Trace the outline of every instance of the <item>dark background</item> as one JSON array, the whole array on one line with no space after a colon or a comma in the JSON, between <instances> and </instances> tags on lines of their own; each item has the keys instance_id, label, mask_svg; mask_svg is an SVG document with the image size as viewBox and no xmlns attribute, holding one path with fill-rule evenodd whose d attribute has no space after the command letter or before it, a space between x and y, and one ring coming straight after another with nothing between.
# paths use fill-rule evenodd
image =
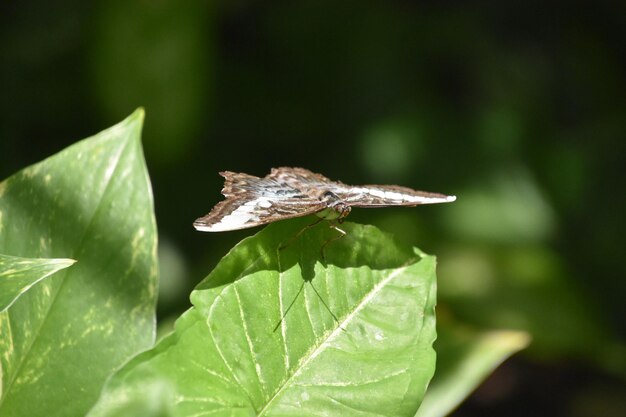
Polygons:
<instances>
[{"instance_id":1,"label":"dark background","mask_svg":"<svg viewBox=\"0 0 626 417\"><path fill-rule=\"evenodd\" d=\"M458 201L448 205L353 211L349 220L375 225L439 257L439 324L478 329L524 329L534 336L531 347L502 366L454 415L458 416L618 416L626 410L626 331L624 241L626 146L626 7L611 1L529 2L293 1L258 2L246 1L38 1L0 4L0 179L120 120L142 105L147 113L143 139L155 197L160 246L162 282L159 315L165 321L188 307L187 293L235 243L254 230L216 234L196 233L190 224L220 200L221 170L240 171L262 176L275 166L302 166L350 184L387 183L458 195Z\"/></svg>"}]
</instances>

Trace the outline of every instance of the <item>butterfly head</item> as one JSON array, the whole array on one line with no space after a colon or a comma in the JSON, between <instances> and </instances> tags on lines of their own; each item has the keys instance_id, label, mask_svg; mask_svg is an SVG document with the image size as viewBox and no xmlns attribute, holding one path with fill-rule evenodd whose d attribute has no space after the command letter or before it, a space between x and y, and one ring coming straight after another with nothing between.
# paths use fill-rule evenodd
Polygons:
<instances>
[{"instance_id":1,"label":"butterfly head","mask_svg":"<svg viewBox=\"0 0 626 417\"><path fill-rule=\"evenodd\" d=\"M350 213L351 207L343 201L334 193L330 191L326 191L319 199L327 205L327 209L321 211L315 214L319 217L326 220L336 220L341 223L345 217Z\"/></svg>"}]
</instances>

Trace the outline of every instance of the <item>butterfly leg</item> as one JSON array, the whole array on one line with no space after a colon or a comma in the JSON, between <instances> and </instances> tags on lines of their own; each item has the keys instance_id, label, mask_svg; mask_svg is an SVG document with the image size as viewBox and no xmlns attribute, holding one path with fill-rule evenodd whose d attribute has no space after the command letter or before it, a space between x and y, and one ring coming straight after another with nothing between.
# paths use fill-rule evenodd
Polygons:
<instances>
[{"instance_id":1,"label":"butterfly leg","mask_svg":"<svg viewBox=\"0 0 626 417\"><path fill-rule=\"evenodd\" d=\"M303 281L297 293L293 299L285 310L281 317L279 321L274 328L273 331L274 332L283 324L284 320L288 313L290 311L297 299L304 289L305 281Z\"/></svg>"},{"instance_id":2,"label":"butterfly leg","mask_svg":"<svg viewBox=\"0 0 626 417\"><path fill-rule=\"evenodd\" d=\"M307 281L303 281L298 291L290 303L285 310L280 319L273 329L273 332L276 332L281 325L283 324L286 317L289 312L304 289L306 282ZM342 331L346 331L341 325L336 315L332 311L317 289L315 287L311 281L310 283L311 287L319 299L322 304Z\"/></svg>"},{"instance_id":3,"label":"butterfly leg","mask_svg":"<svg viewBox=\"0 0 626 417\"><path fill-rule=\"evenodd\" d=\"M312 223L302 228L300 231L290 238L288 242L286 243L281 244L278 249L282 250L289 246L293 243L307 230L315 226L325 219L321 218L320 218L319 219Z\"/></svg>"},{"instance_id":4,"label":"butterfly leg","mask_svg":"<svg viewBox=\"0 0 626 417\"><path fill-rule=\"evenodd\" d=\"M325 249L329 244L346 236L347 232L342 229L339 228L334 222L330 222L330 228L335 230L340 233L339 234L339 235L333 238L326 240L322 246L321 249L321 257L325 262Z\"/></svg>"},{"instance_id":5,"label":"butterfly leg","mask_svg":"<svg viewBox=\"0 0 626 417\"><path fill-rule=\"evenodd\" d=\"M311 287L316 294L320 301L321 302L337 324L339 328L343 331L345 331L341 325L337 317L332 311L326 302L318 291L313 284L313 282L310 282Z\"/></svg>"}]
</instances>

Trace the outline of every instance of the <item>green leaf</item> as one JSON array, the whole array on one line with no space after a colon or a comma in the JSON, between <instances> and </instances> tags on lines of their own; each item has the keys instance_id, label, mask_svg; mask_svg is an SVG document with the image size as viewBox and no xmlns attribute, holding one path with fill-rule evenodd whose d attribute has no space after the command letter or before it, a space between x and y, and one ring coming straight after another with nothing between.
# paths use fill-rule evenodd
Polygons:
<instances>
[{"instance_id":1,"label":"green leaf","mask_svg":"<svg viewBox=\"0 0 626 417\"><path fill-rule=\"evenodd\" d=\"M2 371L0 409L1 416L82 416L95 402L105 380L111 372L139 351L151 346L154 339L154 310L156 294L156 233L151 192L140 142L143 111L139 110L123 122L93 137L78 143L43 161L19 172L0 184L0 253L29 258L70 258L78 260L73 267L56 273L42 281L20 296L10 308L0 314L0 362Z\"/></svg>"},{"instance_id":2,"label":"green leaf","mask_svg":"<svg viewBox=\"0 0 626 417\"><path fill-rule=\"evenodd\" d=\"M415 417L441 417L449 414L496 368L512 354L523 349L530 343L529 333L517 331L495 331L480 333L468 332L455 329L440 330L437 345L438 358L437 363L437 372Z\"/></svg>"},{"instance_id":3,"label":"green leaf","mask_svg":"<svg viewBox=\"0 0 626 417\"><path fill-rule=\"evenodd\" d=\"M256 235L241 242L223 258L211 274L200 283L191 295L193 306L177 321L174 333L164 338L155 348L136 357L109 381L99 402L88 416L163 415L179 416L208 415L318 416L323 415L360 416L412 416L417 409L434 370L435 355L432 346L435 336L435 258L398 244L374 227L343 223L347 237L329 242L338 233L321 223L296 236L312 219L306 218L272 224ZM141 398L158 396L161 405L159 413Z\"/></svg>"},{"instance_id":4,"label":"green leaf","mask_svg":"<svg viewBox=\"0 0 626 417\"><path fill-rule=\"evenodd\" d=\"M76 261L69 259L32 259L9 256L0 254L0 313L10 307L21 295L38 282L60 270L68 267Z\"/></svg>"}]
</instances>

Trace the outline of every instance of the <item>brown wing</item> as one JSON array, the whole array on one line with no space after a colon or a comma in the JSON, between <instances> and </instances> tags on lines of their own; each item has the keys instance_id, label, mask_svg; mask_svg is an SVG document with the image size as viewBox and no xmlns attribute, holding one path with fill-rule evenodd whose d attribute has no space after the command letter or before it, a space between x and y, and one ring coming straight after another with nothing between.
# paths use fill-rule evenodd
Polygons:
<instances>
[{"instance_id":1,"label":"brown wing","mask_svg":"<svg viewBox=\"0 0 626 417\"><path fill-rule=\"evenodd\" d=\"M412 206L424 204L430 204L451 202L455 200L456 196L448 196L443 194L414 190L410 188L393 185L378 185L346 186L342 184L332 191L340 197L345 203L352 207L373 207L396 206Z\"/></svg>"},{"instance_id":2,"label":"brown wing","mask_svg":"<svg viewBox=\"0 0 626 417\"><path fill-rule=\"evenodd\" d=\"M193 225L197 230L214 232L243 229L265 224L276 221L315 213L326 208L326 204L317 199L308 196L299 190L268 176L261 178L245 174L228 172L219 173L225 178L225 182L222 194L228 198L215 206L210 213L196 220Z\"/></svg>"},{"instance_id":3,"label":"brown wing","mask_svg":"<svg viewBox=\"0 0 626 417\"><path fill-rule=\"evenodd\" d=\"M423 204L441 203L454 201L456 197L436 193L420 191L405 187L393 185L373 185L353 186L347 185L339 181L332 181L324 176L302 168L281 167L272 169L271 173L265 178L275 178L280 181L300 190L312 196L320 196L326 191L330 191L346 204L353 207L378 207L400 205L413 206Z\"/></svg>"},{"instance_id":4,"label":"brown wing","mask_svg":"<svg viewBox=\"0 0 626 417\"><path fill-rule=\"evenodd\" d=\"M270 173L264 178L273 179L297 189L301 189L303 185L306 187L325 186L336 183L320 174L315 173L303 168L291 167L281 167L279 168L273 168Z\"/></svg>"}]
</instances>

